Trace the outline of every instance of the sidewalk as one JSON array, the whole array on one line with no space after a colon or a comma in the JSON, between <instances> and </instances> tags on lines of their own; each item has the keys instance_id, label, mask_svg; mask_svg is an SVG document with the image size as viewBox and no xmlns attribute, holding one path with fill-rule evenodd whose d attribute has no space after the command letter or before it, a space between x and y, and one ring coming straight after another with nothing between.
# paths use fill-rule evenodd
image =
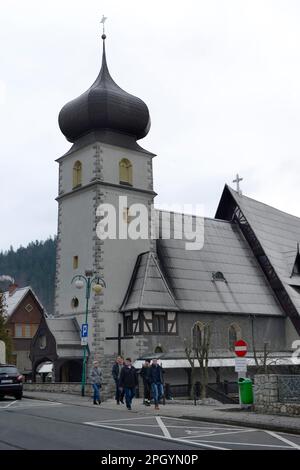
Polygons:
<instances>
[{"instance_id":1,"label":"sidewalk","mask_svg":"<svg viewBox=\"0 0 300 470\"><path fill-rule=\"evenodd\" d=\"M186 400L183 404L169 402L165 405L161 405L159 412L155 411L153 406L149 407L145 407L141 399L135 399L133 403L133 410L128 412L124 405L116 405L115 400L108 400L101 403L101 408L115 410L125 415L129 413L136 413L142 415L157 415L181 418L225 424L265 429L282 432L287 432L295 434L300 434L300 417L289 417L285 416L260 414L249 411L241 411L239 407L234 405L223 405L215 406L186 404ZM72 395L65 393L57 393L35 392L24 391L24 398L27 398L50 401L55 401L66 404L77 406L95 407L94 406L90 397L82 397L78 395Z\"/></svg>"}]
</instances>

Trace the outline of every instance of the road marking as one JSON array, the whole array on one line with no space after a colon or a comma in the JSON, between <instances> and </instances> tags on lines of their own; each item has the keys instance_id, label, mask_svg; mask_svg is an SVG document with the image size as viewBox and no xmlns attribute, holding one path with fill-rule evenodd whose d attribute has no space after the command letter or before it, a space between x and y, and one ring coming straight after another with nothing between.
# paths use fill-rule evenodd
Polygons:
<instances>
[{"instance_id":1,"label":"road marking","mask_svg":"<svg viewBox=\"0 0 300 470\"><path fill-rule=\"evenodd\" d=\"M83 424L102 428L111 430L115 430L124 432L124 431L138 435L143 435L143 436L156 438L163 439L174 442L178 442L182 444L187 444L189 443L194 445L195 446L200 447L204 447L219 450L228 450L227 448L201 443L197 442L189 441L178 438L169 438L164 435L160 435L149 433L121 428L115 426L111 426L100 424L98 424L94 422L84 422Z\"/></svg>"},{"instance_id":2,"label":"road marking","mask_svg":"<svg viewBox=\"0 0 300 470\"><path fill-rule=\"evenodd\" d=\"M0 408L5 409L6 409L10 407L12 405L17 402L17 400L15 400L11 402L6 406Z\"/></svg>"},{"instance_id":3,"label":"road marking","mask_svg":"<svg viewBox=\"0 0 300 470\"><path fill-rule=\"evenodd\" d=\"M204 437L211 436L211 437L223 435L236 434L251 432L254 432L258 430L254 429L251 429L249 430L243 430L233 431L221 433L215 433L212 431L208 433L210 434L202 434L198 436L190 436L193 437ZM181 438L184 439L188 439L191 437L187 436L185 436ZM204 428L203 431L205 432Z\"/></svg>"},{"instance_id":4,"label":"road marking","mask_svg":"<svg viewBox=\"0 0 300 470\"><path fill-rule=\"evenodd\" d=\"M167 428L160 417L158 416L156 416L156 420L165 437L171 438L171 434L169 432Z\"/></svg>"},{"instance_id":5,"label":"road marking","mask_svg":"<svg viewBox=\"0 0 300 470\"><path fill-rule=\"evenodd\" d=\"M238 445L250 446L261 447L279 448L290 449L290 447L281 445L262 444L255 443L241 442L234 442L220 441L216 441L212 440L210 441L201 439L201 442L205 442L204 443L208 442L212 442L218 444Z\"/></svg>"},{"instance_id":6,"label":"road marking","mask_svg":"<svg viewBox=\"0 0 300 470\"><path fill-rule=\"evenodd\" d=\"M290 445L290 446L295 448L299 450L300 449L300 445L297 444L292 441L291 441L276 433L271 431L266 430L265 432L274 437Z\"/></svg>"}]
</instances>

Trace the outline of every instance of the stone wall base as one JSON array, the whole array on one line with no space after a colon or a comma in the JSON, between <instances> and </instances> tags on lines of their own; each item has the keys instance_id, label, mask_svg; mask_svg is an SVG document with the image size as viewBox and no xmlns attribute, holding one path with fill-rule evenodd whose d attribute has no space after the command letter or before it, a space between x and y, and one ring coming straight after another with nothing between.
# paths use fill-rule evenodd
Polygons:
<instances>
[{"instance_id":1,"label":"stone wall base","mask_svg":"<svg viewBox=\"0 0 300 470\"><path fill-rule=\"evenodd\" d=\"M296 403L283 403L273 402L275 403L265 404L255 404L254 407L254 411L258 413L271 414L285 415L292 416L299 416L300 418L300 404Z\"/></svg>"},{"instance_id":2,"label":"stone wall base","mask_svg":"<svg viewBox=\"0 0 300 470\"><path fill-rule=\"evenodd\" d=\"M81 383L61 383L25 383L23 387L24 392L34 392L57 393L67 393L75 395L81 395ZM110 383L107 387L104 383L100 391L101 396L101 400L104 401L108 399L113 398L112 389ZM91 384L86 384L85 389L85 395L92 397L93 395L93 389Z\"/></svg>"}]
</instances>

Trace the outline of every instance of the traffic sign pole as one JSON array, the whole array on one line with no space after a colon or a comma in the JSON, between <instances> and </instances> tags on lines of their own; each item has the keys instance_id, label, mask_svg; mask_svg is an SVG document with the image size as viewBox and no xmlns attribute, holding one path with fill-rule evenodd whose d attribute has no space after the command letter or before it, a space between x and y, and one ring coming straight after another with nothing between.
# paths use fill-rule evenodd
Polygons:
<instances>
[{"instance_id":1,"label":"traffic sign pole","mask_svg":"<svg viewBox=\"0 0 300 470\"><path fill-rule=\"evenodd\" d=\"M237 357L235 363L235 369L238 374L238 379L239 399L239 403L241 408L244 408L243 404L242 404L240 388L239 383L239 379L241 378L245 378L245 377L247 373L247 361L245 355L246 357L247 351L247 343L243 340L239 340L235 342L234 349L235 353Z\"/></svg>"}]
</instances>

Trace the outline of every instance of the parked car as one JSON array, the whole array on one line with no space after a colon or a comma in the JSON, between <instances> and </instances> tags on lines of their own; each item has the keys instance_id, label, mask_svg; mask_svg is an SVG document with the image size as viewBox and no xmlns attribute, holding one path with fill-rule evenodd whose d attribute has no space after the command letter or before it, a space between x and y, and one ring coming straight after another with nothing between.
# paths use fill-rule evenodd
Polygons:
<instances>
[{"instance_id":1,"label":"parked car","mask_svg":"<svg viewBox=\"0 0 300 470\"><path fill-rule=\"evenodd\" d=\"M18 370L15 365L4 364L0 364L0 399L4 398L5 395L16 397L14 398L18 400L22 399L23 391L23 377Z\"/></svg>"}]
</instances>

